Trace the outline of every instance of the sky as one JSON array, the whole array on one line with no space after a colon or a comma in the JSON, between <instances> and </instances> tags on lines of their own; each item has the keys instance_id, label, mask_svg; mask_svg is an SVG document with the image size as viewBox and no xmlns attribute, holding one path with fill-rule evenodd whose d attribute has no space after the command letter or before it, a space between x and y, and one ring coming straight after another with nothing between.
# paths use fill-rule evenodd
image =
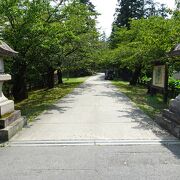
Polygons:
<instances>
[{"instance_id":1,"label":"sky","mask_svg":"<svg viewBox=\"0 0 180 180\"><path fill-rule=\"evenodd\" d=\"M97 27L102 29L99 31L102 32L104 31L107 37L110 35L111 31L111 25L114 19L113 15L114 15L117 2L117 0L91 0L91 1L96 7L97 13L98 11L101 15L97 18L98 23ZM154 0L157 2L162 4L166 4L169 8L173 9L175 5L173 4L175 4L174 0Z\"/></svg>"}]
</instances>

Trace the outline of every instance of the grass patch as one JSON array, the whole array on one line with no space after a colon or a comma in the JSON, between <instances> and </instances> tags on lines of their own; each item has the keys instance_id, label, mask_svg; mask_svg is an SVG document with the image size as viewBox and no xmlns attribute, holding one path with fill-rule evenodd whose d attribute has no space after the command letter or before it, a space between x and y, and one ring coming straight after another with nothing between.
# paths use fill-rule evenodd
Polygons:
<instances>
[{"instance_id":1,"label":"grass patch","mask_svg":"<svg viewBox=\"0 0 180 180\"><path fill-rule=\"evenodd\" d=\"M161 112L163 109L167 108L167 106L163 101L163 96L159 94L158 94L155 96L151 96L147 94L147 88L146 88L142 86L133 86L129 85L129 82L119 81L112 81L113 85L114 85L123 93L128 97L141 109L149 116L152 118L154 118L156 114Z\"/></svg>"},{"instance_id":2,"label":"grass patch","mask_svg":"<svg viewBox=\"0 0 180 180\"><path fill-rule=\"evenodd\" d=\"M29 96L28 99L26 99L16 104L15 103L15 108L19 110L21 110L22 115L27 117L28 120L31 121L45 110L47 109L54 103L63 97L71 92L72 92L73 89L82 83L88 78L86 77L83 77L79 78L74 78L64 79L64 84L60 85L57 85L55 88L51 89L42 89L29 92Z\"/></svg>"}]
</instances>

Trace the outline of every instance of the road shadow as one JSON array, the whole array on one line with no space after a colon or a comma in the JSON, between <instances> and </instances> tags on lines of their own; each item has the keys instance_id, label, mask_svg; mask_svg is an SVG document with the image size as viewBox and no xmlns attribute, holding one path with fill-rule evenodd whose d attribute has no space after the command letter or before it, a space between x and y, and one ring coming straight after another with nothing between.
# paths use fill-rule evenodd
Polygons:
<instances>
[{"instance_id":1,"label":"road shadow","mask_svg":"<svg viewBox=\"0 0 180 180\"><path fill-rule=\"evenodd\" d=\"M122 93L115 90L111 91L113 90L109 91L103 91L99 94L94 95L94 96L101 97L105 97L112 98L114 101L120 103L118 102L122 102L124 106L125 105L131 105L132 107L132 103L130 99ZM109 87L112 89L112 86Z\"/></svg>"},{"instance_id":2,"label":"road shadow","mask_svg":"<svg viewBox=\"0 0 180 180\"><path fill-rule=\"evenodd\" d=\"M154 121L140 110L140 109L133 107L133 108L126 110L118 110L119 114L118 118L123 119L130 119L132 123L134 122L138 124L134 127L131 128L136 129L141 129L149 131L150 129L157 137L162 138L165 136L166 136L166 138L168 133L162 129L162 128L157 125L155 121Z\"/></svg>"},{"instance_id":3,"label":"road shadow","mask_svg":"<svg viewBox=\"0 0 180 180\"><path fill-rule=\"evenodd\" d=\"M162 144L162 146L163 146L169 150L175 157L175 158L179 160L180 158L180 144Z\"/></svg>"},{"instance_id":4,"label":"road shadow","mask_svg":"<svg viewBox=\"0 0 180 180\"><path fill-rule=\"evenodd\" d=\"M129 106L133 108L126 108L119 110L118 111L119 116L118 117L121 121L122 119L126 121L126 118L131 120L132 124L134 121L137 125L131 128L137 129L141 129L149 131L151 131L162 141L161 145L165 147L167 149L178 159L180 159L180 140L176 139L172 134L172 137L170 137L170 134L166 130L162 128L152 119L141 110L133 104L133 102L125 95L117 90L113 85L109 83L105 83L104 85L107 88L112 89L110 90L104 91L99 94L98 94L94 96L105 97L109 97L114 99L115 101L122 102L123 105L131 105ZM103 77L100 78L100 80L104 81Z\"/></svg>"}]
</instances>

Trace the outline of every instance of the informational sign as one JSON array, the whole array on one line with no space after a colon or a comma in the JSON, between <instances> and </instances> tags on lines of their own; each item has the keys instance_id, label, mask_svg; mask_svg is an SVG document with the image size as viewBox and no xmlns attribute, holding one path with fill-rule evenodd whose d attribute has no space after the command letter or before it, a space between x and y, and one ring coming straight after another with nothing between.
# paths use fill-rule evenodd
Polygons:
<instances>
[{"instance_id":1,"label":"informational sign","mask_svg":"<svg viewBox=\"0 0 180 180\"><path fill-rule=\"evenodd\" d=\"M154 65L153 72L153 86L159 87L161 88L165 88L166 78L166 66L164 65L156 65L155 67Z\"/></svg>"}]
</instances>

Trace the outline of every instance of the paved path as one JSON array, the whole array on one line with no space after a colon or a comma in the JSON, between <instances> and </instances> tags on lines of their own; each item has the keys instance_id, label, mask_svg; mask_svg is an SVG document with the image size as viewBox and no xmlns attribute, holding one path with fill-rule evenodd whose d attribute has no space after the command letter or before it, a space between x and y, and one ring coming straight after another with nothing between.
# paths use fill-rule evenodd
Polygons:
<instances>
[{"instance_id":1,"label":"paved path","mask_svg":"<svg viewBox=\"0 0 180 180\"><path fill-rule=\"evenodd\" d=\"M142 140L147 141L155 140L159 141L176 139L160 128L148 117L140 110L134 106L132 102L124 95L117 90L109 81L105 81L102 74L98 74L98 75L91 77L82 85L74 90L74 92L65 97L56 104L53 105L51 109L45 112L37 118L35 122L28 127L23 129L20 133L13 138L11 142L36 142L41 141L45 142L50 141L72 141L76 140L79 142L84 140L89 143L93 140L111 140L118 141L127 140L131 142L131 140L136 141Z\"/></svg>"}]
</instances>

